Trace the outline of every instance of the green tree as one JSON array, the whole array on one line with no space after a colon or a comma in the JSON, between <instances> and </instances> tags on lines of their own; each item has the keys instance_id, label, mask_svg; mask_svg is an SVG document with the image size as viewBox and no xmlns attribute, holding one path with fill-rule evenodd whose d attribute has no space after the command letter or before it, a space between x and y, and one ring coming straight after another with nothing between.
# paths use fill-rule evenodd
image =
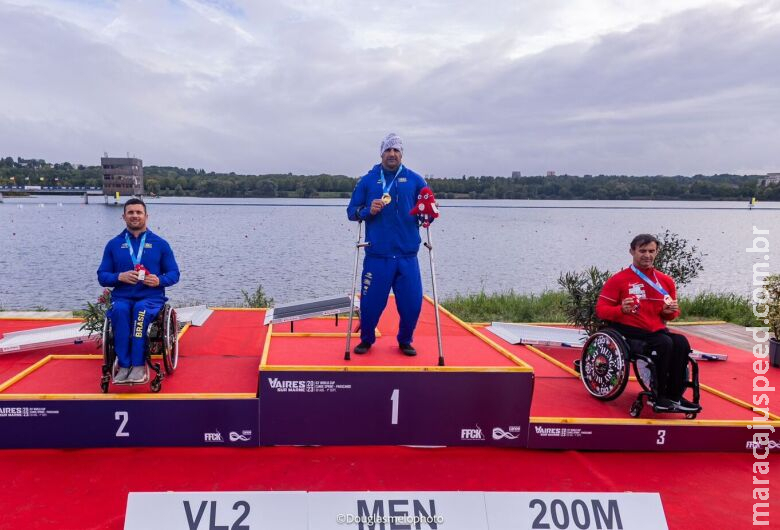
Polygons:
<instances>
[{"instance_id":1,"label":"green tree","mask_svg":"<svg viewBox=\"0 0 780 530\"><path fill-rule=\"evenodd\" d=\"M689 283L698 276L703 269L702 262L705 255L695 246L690 245L687 240L667 229L664 233L656 236L661 243L655 262L656 268L672 277L679 288Z\"/></svg>"}]
</instances>

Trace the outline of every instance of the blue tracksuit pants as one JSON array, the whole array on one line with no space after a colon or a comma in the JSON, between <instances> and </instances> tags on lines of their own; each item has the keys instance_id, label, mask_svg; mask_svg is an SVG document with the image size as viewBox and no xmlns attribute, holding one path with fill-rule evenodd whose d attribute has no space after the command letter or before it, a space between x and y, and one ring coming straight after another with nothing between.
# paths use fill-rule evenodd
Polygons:
<instances>
[{"instance_id":1,"label":"blue tracksuit pants","mask_svg":"<svg viewBox=\"0 0 780 530\"><path fill-rule=\"evenodd\" d=\"M112 299L111 320L114 332L115 349L120 367L145 366L144 354L148 325L152 322L164 305L164 298L148 298L139 300L121 299Z\"/></svg>"},{"instance_id":2,"label":"blue tracksuit pants","mask_svg":"<svg viewBox=\"0 0 780 530\"><path fill-rule=\"evenodd\" d=\"M412 343L414 331L420 314L423 295L419 265L417 257L379 257L367 255L364 260L361 281L360 315L361 319L361 341L372 344L376 341L375 329L382 313L386 306L391 287L395 296L396 304L400 319L397 339L399 343Z\"/></svg>"}]
</instances>

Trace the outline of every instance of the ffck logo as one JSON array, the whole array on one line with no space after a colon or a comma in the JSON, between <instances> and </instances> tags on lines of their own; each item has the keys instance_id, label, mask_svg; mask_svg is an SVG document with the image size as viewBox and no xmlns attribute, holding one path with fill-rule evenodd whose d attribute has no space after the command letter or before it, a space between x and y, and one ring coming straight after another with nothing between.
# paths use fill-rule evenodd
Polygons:
<instances>
[{"instance_id":1,"label":"ffck logo","mask_svg":"<svg viewBox=\"0 0 780 530\"><path fill-rule=\"evenodd\" d=\"M461 440L472 441L484 441L485 439L482 429L478 425L474 428L461 429Z\"/></svg>"},{"instance_id":2,"label":"ffck logo","mask_svg":"<svg viewBox=\"0 0 780 530\"><path fill-rule=\"evenodd\" d=\"M210 432L204 433L204 441L207 442L224 442L224 440L220 432L216 431L217 432L209 433Z\"/></svg>"}]
</instances>

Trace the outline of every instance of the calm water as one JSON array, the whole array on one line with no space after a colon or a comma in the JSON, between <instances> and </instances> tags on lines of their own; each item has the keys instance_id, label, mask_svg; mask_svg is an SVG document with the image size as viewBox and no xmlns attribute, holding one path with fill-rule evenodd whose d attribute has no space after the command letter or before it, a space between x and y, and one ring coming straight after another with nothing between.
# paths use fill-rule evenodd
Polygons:
<instances>
[{"instance_id":1,"label":"calm water","mask_svg":"<svg viewBox=\"0 0 780 530\"><path fill-rule=\"evenodd\" d=\"M751 226L770 230L771 252L780 247L780 207L769 203L748 211L744 203L704 203L612 201L442 201L442 216L433 226L439 296L485 290L489 292L507 290L536 293L556 287L556 279L562 271L579 270L594 265L615 271L629 263L628 242L638 232L660 233L667 228L682 235L706 252L703 273L686 291L712 290L746 293L751 289L753 256L744 251L752 242ZM251 199L158 199L149 201L150 227L171 242L182 272L182 282L167 291L174 303L236 304L241 298L241 288L252 292L259 283L279 302L350 292L357 225L345 219L346 200ZM6 198L0 206L0 309L68 309L81 308L100 293L95 273L106 241L122 230L121 207L107 206L94 197L95 204L83 205L80 198L43 196L38 198ZM426 292L431 293L427 249L419 253ZM769 254L773 272L780 270L780 252Z\"/></svg>"}]
</instances>

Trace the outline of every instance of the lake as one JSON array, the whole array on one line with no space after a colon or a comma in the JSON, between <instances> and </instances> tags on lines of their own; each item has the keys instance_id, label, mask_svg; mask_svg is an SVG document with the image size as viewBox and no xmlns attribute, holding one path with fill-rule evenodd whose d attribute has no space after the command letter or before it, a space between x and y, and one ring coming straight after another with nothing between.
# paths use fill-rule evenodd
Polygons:
<instances>
[{"instance_id":1,"label":"lake","mask_svg":"<svg viewBox=\"0 0 780 530\"><path fill-rule=\"evenodd\" d=\"M760 204L750 211L745 203L719 202L442 200L441 218L432 225L439 297L484 290L535 293L557 288L556 280L562 271L579 270L595 265L615 272L630 263L628 248L631 238L639 232L660 233L669 228L705 252L702 275L683 290L689 294L708 289L746 294L751 291L753 254L745 252L752 242L752 226L770 230L770 252L779 243L780 207L775 203ZM241 299L241 289L253 292L259 283L278 303L351 291L357 224L346 220L346 199L219 199L165 198L148 200L150 228L170 241L183 275L180 283L167 291L174 304L236 305ZM104 205L101 198L91 197L92 204L84 205L80 197L68 196L6 197L0 207L0 309L78 309L101 293L95 275L106 241L124 229L121 207ZM426 293L431 294L428 251L422 246L419 256ZM780 256L770 255L771 269L777 273Z\"/></svg>"}]
</instances>

